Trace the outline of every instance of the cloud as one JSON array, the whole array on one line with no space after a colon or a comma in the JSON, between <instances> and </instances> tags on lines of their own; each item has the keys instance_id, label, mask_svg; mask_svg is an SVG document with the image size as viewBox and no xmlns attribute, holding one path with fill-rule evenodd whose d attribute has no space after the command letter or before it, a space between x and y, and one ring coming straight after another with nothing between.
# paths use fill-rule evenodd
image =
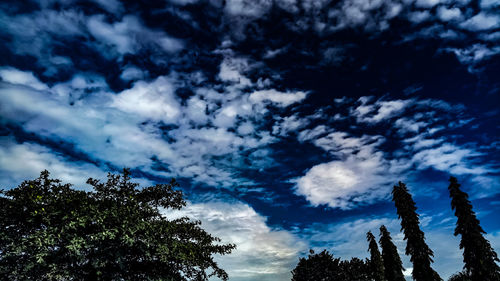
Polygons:
<instances>
[{"instance_id":1,"label":"cloud","mask_svg":"<svg viewBox=\"0 0 500 281\"><path fill-rule=\"evenodd\" d=\"M386 159L381 151L377 151L377 147L385 140L379 136L367 136L357 137L351 136L345 132L333 132L323 137L314 139L312 143L330 153L339 160L318 164L309 169L304 175L295 180L297 194L302 195L314 206L327 205L332 208L351 209L364 204L369 204L386 196L388 191L387 180L390 162Z\"/></svg>"},{"instance_id":2,"label":"cloud","mask_svg":"<svg viewBox=\"0 0 500 281\"><path fill-rule=\"evenodd\" d=\"M431 8L440 3L440 0L417 0L415 4L416 4L417 7L426 8Z\"/></svg>"},{"instance_id":3,"label":"cloud","mask_svg":"<svg viewBox=\"0 0 500 281\"><path fill-rule=\"evenodd\" d=\"M450 48L447 50L454 52L457 57L459 61L465 64L474 64L478 62L482 61L496 55L500 53L500 47L495 47L491 48L483 44L478 43L466 48Z\"/></svg>"},{"instance_id":4,"label":"cloud","mask_svg":"<svg viewBox=\"0 0 500 281\"><path fill-rule=\"evenodd\" d=\"M273 135L278 135L283 137L288 135L289 133L293 132L297 132L298 130L303 128L308 125L310 121L306 118L302 118L295 114L295 115L288 116L282 117L277 117L278 120L274 123L272 130Z\"/></svg>"},{"instance_id":5,"label":"cloud","mask_svg":"<svg viewBox=\"0 0 500 281\"><path fill-rule=\"evenodd\" d=\"M299 253L306 250L306 244L291 233L285 230L270 228L266 223L266 218L257 213L253 208L244 203L236 201L224 202L211 201L202 203L190 203L183 209L179 211L165 211L165 215L170 219L185 216L202 222L202 227L214 236L221 238L223 243L234 243L238 247L229 255L216 258L220 266L227 271L231 280L245 281L258 280L272 281L277 280L289 280L291 276L290 272L297 262Z\"/></svg>"},{"instance_id":6,"label":"cloud","mask_svg":"<svg viewBox=\"0 0 500 281\"><path fill-rule=\"evenodd\" d=\"M175 93L175 86L167 77L161 76L149 83L142 81L136 82L132 88L123 91L114 97L111 105L121 111L139 115L146 119L150 118L156 121L162 121L168 124L171 123L175 123L181 112L180 103L176 98Z\"/></svg>"},{"instance_id":7,"label":"cloud","mask_svg":"<svg viewBox=\"0 0 500 281\"><path fill-rule=\"evenodd\" d=\"M462 15L460 9L455 7L453 8L449 8L442 6L440 6L437 10L438 17L443 21L447 21L456 20L460 19Z\"/></svg>"},{"instance_id":8,"label":"cloud","mask_svg":"<svg viewBox=\"0 0 500 281\"><path fill-rule=\"evenodd\" d=\"M301 91L290 93L285 93L272 89L268 90L261 90L253 92L249 97L249 100L254 103L266 102L268 101L283 107L291 106L290 105L301 101L305 99L307 95L306 93Z\"/></svg>"},{"instance_id":9,"label":"cloud","mask_svg":"<svg viewBox=\"0 0 500 281\"><path fill-rule=\"evenodd\" d=\"M70 160L66 159L63 155L55 153L47 147L33 143L26 142L21 144L17 143L10 137L0 137L0 186L2 189L7 188L12 188L18 185L24 180L37 178L42 170L47 170L51 173L51 177L59 179L66 183L74 184L76 188L90 188L86 183L87 178L106 179L106 173L100 168L92 164L80 161Z\"/></svg>"},{"instance_id":10,"label":"cloud","mask_svg":"<svg viewBox=\"0 0 500 281\"><path fill-rule=\"evenodd\" d=\"M124 80L124 81L139 80L146 78L147 74L146 75L147 71L144 71L134 66L129 66L125 68L120 76L120 78Z\"/></svg>"},{"instance_id":11,"label":"cloud","mask_svg":"<svg viewBox=\"0 0 500 281\"><path fill-rule=\"evenodd\" d=\"M257 18L262 16L269 10L273 3L273 0L260 0L256 1L248 0L230 0L226 2L225 11L232 16L242 16L253 17Z\"/></svg>"},{"instance_id":12,"label":"cloud","mask_svg":"<svg viewBox=\"0 0 500 281\"><path fill-rule=\"evenodd\" d=\"M367 103L371 100L367 97L363 97L358 100L362 103L354 109L351 114L357 118L358 122L377 123L391 118L395 116L400 114L406 107L413 102L410 100L396 100L388 101L378 100L371 104Z\"/></svg>"},{"instance_id":13,"label":"cloud","mask_svg":"<svg viewBox=\"0 0 500 281\"><path fill-rule=\"evenodd\" d=\"M222 62L220 66L220 71L218 76L222 81L231 82L235 83L242 86L249 86L253 83L249 79L242 74L242 72L249 69L249 65L247 59L240 58L226 57Z\"/></svg>"},{"instance_id":14,"label":"cloud","mask_svg":"<svg viewBox=\"0 0 500 281\"><path fill-rule=\"evenodd\" d=\"M17 69L9 67L2 67L0 70L0 78L4 81L8 83L25 85L29 87L33 88L37 90L46 90L49 88L41 82L34 76L32 72L27 72L21 71Z\"/></svg>"},{"instance_id":15,"label":"cloud","mask_svg":"<svg viewBox=\"0 0 500 281\"><path fill-rule=\"evenodd\" d=\"M430 167L443 171L447 171L453 174L459 175L466 174L472 175L485 174L490 171L482 166L472 168L468 165L474 157L481 156L479 153L469 149L461 148L449 143L443 143L439 147L424 149L415 154L412 159L417 165L419 169L424 169Z\"/></svg>"},{"instance_id":16,"label":"cloud","mask_svg":"<svg viewBox=\"0 0 500 281\"><path fill-rule=\"evenodd\" d=\"M130 88L117 93L111 91L102 76L87 73L77 74L69 81L57 83L50 87L34 79L31 73L11 69L4 75L17 84L3 83L0 88L2 102L5 106L0 108L0 112L6 121L23 125L23 129L39 136L69 143L95 161L121 167L137 168L150 174L165 177L177 176L189 178L195 182L225 188L234 188L253 184L251 180L239 176L238 168L263 169L272 163L269 153L261 154L253 153L276 141L269 131L259 127L265 120L265 115L274 107L285 107L304 99L306 94L302 92L280 92L272 89L246 93L234 87L239 81L227 82L220 92L207 88L191 88L194 94L183 102L175 93L179 87L189 85L185 78L176 74L161 76L149 82L138 80ZM23 79L15 79L8 73L14 73ZM39 92L40 87L44 88L44 92Z\"/></svg>"},{"instance_id":17,"label":"cloud","mask_svg":"<svg viewBox=\"0 0 500 281\"><path fill-rule=\"evenodd\" d=\"M450 138L437 134L446 129L443 125L447 123L449 129L458 128L471 121L463 115L464 107L460 105L452 105L440 100L424 99L392 100L375 100L370 97L361 97L357 101L343 102L343 107L351 114L350 118L335 118L333 125L318 125L312 128L301 129L296 138L301 142L309 142L329 153L331 160L314 165L301 176L294 180L296 194L304 196L313 206L324 205L334 208L351 209L380 200L387 197L392 183L390 179L414 178L427 169L431 169L457 175L470 175L478 185L485 186L481 190L488 190L486 178L490 178L499 171L490 164L484 162L485 154L478 149L476 145L451 143ZM387 139L379 135L361 135L355 127L348 131L340 131L333 128L354 118L359 124L368 124L387 131L391 136L390 142L391 150L386 150Z\"/></svg>"},{"instance_id":18,"label":"cloud","mask_svg":"<svg viewBox=\"0 0 500 281\"><path fill-rule=\"evenodd\" d=\"M129 53L134 54L149 44L151 44L163 51L169 53L175 53L184 48L184 43L180 40L167 35L164 32L151 30L142 25L140 21L137 17L129 15L124 16L120 22L108 23L104 20L104 16L96 15L89 18L87 22L89 33L101 43L103 44L102 48L104 48L103 53L111 48L111 50L115 50L118 54L123 55Z\"/></svg>"},{"instance_id":19,"label":"cloud","mask_svg":"<svg viewBox=\"0 0 500 281\"><path fill-rule=\"evenodd\" d=\"M461 24L461 27L473 31L477 31L488 30L499 27L500 25L500 16L488 14L484 12L482 12L470 18Z\"/></svg>"}]
</instances>

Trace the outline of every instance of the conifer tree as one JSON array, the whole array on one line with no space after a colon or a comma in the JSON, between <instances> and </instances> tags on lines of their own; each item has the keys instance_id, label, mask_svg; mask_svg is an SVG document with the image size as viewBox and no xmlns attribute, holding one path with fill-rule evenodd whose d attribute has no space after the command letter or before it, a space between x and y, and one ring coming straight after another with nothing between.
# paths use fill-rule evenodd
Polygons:
<instances>
[{"instance_id":1,"label":"conifer tree","mask_svg":"<svg viewBox=\"0 0 500 281\"><path fill-rule=\"evenodd\" d=\"M370 260L369 263L371 274L372 277L374 281L385 281L384 274L384 267L382 258L378 248L378 246L374 236L370 230L367 234L367 240L369 243Z\"/></svg>"},{"instance_id":2,"label":"conifer tree","mask_svg":"<svg viewBox=\"0 0 500 281\"><path fill-rule=\"evenodd\" d=\"M406 254L410 255L410 259L413 264L412 276L415 281L435 281L442 280L436 271L432 269L431 264L433 261L433 252L425 242L424 232L419 228L419 216L416 212L416 205L404 183L400 182L397 186L394 186L392 193L398 215L401 220L401 226L404 233L404 238L407 242L406 250Z\"/></svg>"},{"instance_id":3,"label":"conifer tree","mask_svg":"<svg viewBox=\"0 0 500 281\"><path fill-rule=\"evenodd\" d=\"M460 249L463 249L464 273L468 275L472 281L496 281L500 280L500 269L495 261L499 261L497 255L491 246L488 240L484 238L485 232L480 225L480 223L472 209L471 203L468 199L468 194L460 190L460 185L455 177L450 177L450 184L448 188L450 193L452 210L455 210L455 214L457 221L454 236L461 235Z\"/></svg>"},{"instance_id":4,"label":"conifer tree","mask_svg":"<svg viewBox=\"0 0 500 281\"><path fill-rule=\"evenodd\" d=\"M392 241L392 239L389 232L383 224L380 228L380 238L379 242L382 249L382 257L384 269L384 276L387 281L405 281L403 274L403 269L402 262L398 253L397 248Z\"/></svg>"}]
</instances>

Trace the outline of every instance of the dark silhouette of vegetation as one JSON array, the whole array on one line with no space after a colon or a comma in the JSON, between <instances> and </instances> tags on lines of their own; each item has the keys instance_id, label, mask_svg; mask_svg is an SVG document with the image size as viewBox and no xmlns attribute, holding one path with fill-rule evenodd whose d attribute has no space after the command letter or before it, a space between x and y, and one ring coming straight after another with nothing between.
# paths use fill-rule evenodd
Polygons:
<instances>
[{"instance_id":1,"label":"dark silhouette of vegetation","mask_svg":"<svg viewBox=\"0 0 500 281\"><path fill-rule=\"evenodd\" d=\"M384 272L384 266L381 254L380 253L375 237L370 230L367 234L367 240L369 244L369 248L368 250L370 253L370 258L369 263L372 277L374 281L385 281Z\"/></svg>"},{"instance_id":2,"label":"dark silhouette of vegetation","mask_svg":"<svg viewBox=\"0 0 500 281\"><path fill-rule=\"evenodd\" d=\"M300 258L298 263L296 267L292 271L292 281L308 281L317 280L330 281L334 281L337 276L340 266L340 259L334 259L332 255L328 251L324 250L320 253L316 254L311 250L307 258Z\"/></svg>"},{"instance_id":3,"label":"dark silhouette of vegetation","mask_svg":"<svg viewBox=\"0 0 500 281\"><path fill-rule=\"evenodd\" d=\"M356 258L354 258L348 261L342 261L338 258L333 258L332 254L325 250L318 254L316 254L311 250L307 258L300 258L298 264L292 272L292 281L340 281L338 280L347 281L371 281L371 275L368 263Z\"/></svg>"},{"instance_id":4,"label":"dark silhouette of vegetation","mask_svg":"<svg viewBox=\"0 0 500 281\"><path fill-rule=\"evenodd\" d=\"M62 184L60 180L49 178L49 171L43 171L37 179L25 181L16 188L0 192L0 274L2 280L149 280L182 281L208 281L213 276L227 281L228 275L214 260L214 254L227 255L236 247L231 244L221 244L220 239L211 235L200 227L200 222L184 218L169 220L161 214L160 209L182 209L186 204L181 191L175 189L179 185L173 180L168 184L160 184L140 189L137 183L130 182L130 172L125 169L122 176L109 174L105 184L92 178L87 181L94 189L90 192L74 189L68 184ZM369 231L366 235L370 259L362 260L358 258L343 260L336 258L326 250L316 254L311 250L307 258L301 258L292 273L292 281L405 281L402 262L388 230L383 224L380 228L380 252L374 235ZM481 227L466 193L461 190L456 178L450 177L449 189L452 209L457 219L454 235L461 235L460 247L463 251L464 269L450 277L448 281L500 281L499 258L484 235L485 231ZM413 279L417 281L437 281L442 280L431 267L433 252L426 244L424 234L420 228L416 205L403 182L393 188L392 195L407 245L406 252L413 264Z\"/></svg>"},{"instance_id":5,"label":"dark silhouette of vegetation","mask_svg":"<svg viewBox=\"0 0 500 281\"><path fill-rule=\"evenodd\" d=\"M480 223L472 209L471 203L468 199L468 195L460 189L460 185L455 177L450 177L450 184L448 188L450 194L452 211L454 209L457 220L454 236L461 234L460 249L463 249L464 272L460 273L457 278L466 278L462 276L469 276L471 281L496 281L500 280L500 269L496 262L499 261L497 255L491 246L488 240L484 238L485 232L480 225Z\"/></svg>"},{"instance_id":6,"label":"dark silhouette of vegetation","mask_svg":"<svg viewBox=\"0 0 500 281\"><path fill-rule=\"evenodd\" d=\"M451 276L448 280L449 281L473 281L470 278L469 274L468 274L464 272L460 272Z\"/></svg>"},{"instance_id":7,"label":"dark silhouette of vegetation","mask_svg":"<svg viewBox=\"0 0 500 281\"><path fill-rule=\"evenodd\" d=\"M372 281L371 277L372 275L370 269L369 260L365 261L355 257L350 260L344 260L340 262L340 271L338 272L338 276L335 280L358 281Z\"/></svg>"},{"instance_id":8,"label":"dark silhouette of vegetation","mask_svg":"<svg viewBox=\"0 0 500 281\"><path fill-rule=\"evenodd\" d=\"M292 281L355 281L406 281L403 274L404 269L397 248L392 241L390 233L383 224L380 228L380 237L379 242L383 253L380 253L374 236L371 231L367 232L368 249L371 258L365 261L355 258L346 262L334 257L326 250L318 254L311 253L307 258L300 258L299 263L293 271ZM462 235L460 247L464 252L464 270L451 276L447 281L500 281L500 267L495 263L500 260L488 241L484 237L485 232L481 227L466 193L460 190L460 185L455 178L451 176L449 188L452 208L458 219L454 235ZM413 264L412 276L415 281L442 281L438 273L431 268L433 253L426 243L423 231L419 228L419 216L416 211L416 205L404 183L400 182L393 189L392 194L398 216L401 220L401 229L407 242L406 253Z\"/></svg>"},{"instance_id":9,"label":"dark silhouette of vegetation","mask_svg":"<svg viewBox=\"0 0 500 281\"><path fill-rule=\"evenodd\" d=\"M168 280L172 281L205 280L212 276L227 280L227 273L217 265L213 258L214 254L228 254L236 246L220 244L220 240L206 232L200 227L198 222L183 218L168 220L161 214L159 208L181 209L186 203L181 192L173 189L178 186L174 180L169 184L164 184L138 189L138 184L130 182L129 172L124 170L123 176L109 174L106 184L90 178L87 182L94 187L94 192L88 192L72 189L70 184L63 184L58 180L49 178L49 172L43 171L38 179L25 181L17 187L1 193L0 234L0 275L3 280Z\"/></svg>"},{"instance_id":10,"label":"dark silhouette of vegetation","mask_svg":"<svg viewBox=\"0 0 500 281\"><path fill-rule=\"evenodd\" d=\"M380 228L380 238L379 242L381 246L382 250L382 258L384 266L384 276L387 281L405 281L403 273L404 268L396 247L393 242L389 232L383 224Z\"/></svg>"},{"instance_id":11,"label":"dark silhouette of vegetation","mask_svg":"<svg viewBox=\"0 0 500 281\"><path fill-rule=\"evenodd\" d=\"M436 271L434 271L431 267L433 252L425 242L424 232L419 228L419 216L416 211L417 210L416 205L404 183L400 182L394 187L392 193L398 216L401 220L401 228L404 233L404 238L407 242L406 250L406 254L410 255L410 259L413 264L412 276L415 281L435 281L442 280Z\"/></svg>"}]
</instances>

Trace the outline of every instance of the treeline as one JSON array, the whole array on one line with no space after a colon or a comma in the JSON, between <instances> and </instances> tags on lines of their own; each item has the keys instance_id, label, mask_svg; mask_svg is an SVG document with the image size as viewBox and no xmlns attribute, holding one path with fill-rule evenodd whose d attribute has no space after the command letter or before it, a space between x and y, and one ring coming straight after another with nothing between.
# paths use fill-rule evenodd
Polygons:
<instances>
[{"instance_id":1,"label":"treeline","mask_svg":"<svg viewBox=\"0 0 500 281\"><path fill-rule=\"evenodd\" d=\"M365 260L354 258L349 261L342 261L325 250L317 255L312 250L307 258L301 258L292 273L292 281L405 281L403 273L404 269L398 252L386 227L383 224L380 228L379 244L371 231L366 234L370 258ZM482 229L466 193L460 189L460 185L455 177L450 177L450 183L448 187L451 200L451 207L457 219L454 236L461 235L460 248L463 252L464 269L451 277L448 281L500 281L500 268L497 264L500 260L488 240L484 238L485 231ZM409 256L413 265L412 276L415 281L442 281L441 277L432 267L434 253L426 243L424 233L421 229L416 205L405 184L400 182L392 189L392 201L394 201L406 245L405 254ZM379 245L383 251L379 251Z\"/></svg>"}]
</instances>

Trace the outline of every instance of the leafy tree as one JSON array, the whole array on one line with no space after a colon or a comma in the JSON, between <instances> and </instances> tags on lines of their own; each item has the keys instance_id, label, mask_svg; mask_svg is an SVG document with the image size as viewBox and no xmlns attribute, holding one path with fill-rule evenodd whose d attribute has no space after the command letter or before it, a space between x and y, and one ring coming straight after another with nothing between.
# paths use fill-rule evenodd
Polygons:
<instances>
[{"instance_id":1,"label":"leafy tree","mask_svg":"<svg viewBox=\"0 0 500 281\"><path fill-rule=\"evenodd\" d=\"M307 258L300 258L298 263L296 267L292 271L292 281L331 281L340 280L338 278L340 267L340 259L336 258L334 260L333 256L328 251L324 250L320 254L315 254L313 250L310 250L310 253Z\"/></svg>"},{"instance_id":2,"label":"leafy tree","mask_svg":"<svg viewBox=\"0 0 500 281\"><path fill-rule=\"evenodd\" d=\"M357 258L353 258L348 261L342 261L338 258L334 258L328 251L324 250L320 254L315 254L314 251L310 250L310 255L306 258L300 258L296 267L292 272L292 281L371 281L370 271L368 263Z\"/></svg>"},{"instance_id":3,"label":"leafy tree","mask_svg":"<svg viewBox=\"0 0 500 281\"><path fill-rule=\"evenodd\" d=\"M367 234L367 241L369 242L369 246L370 258L369 265L371 274L374 281L385 281L384 274L384 266L381 254L380 254L377 243L375 237L370 230Z\"/></svg>"},{"instance_id":4,"label":"leafy tree","mask_svg":"<svg viewBox=\"0 0 500 281\"><path fill-rule=\"evenodd\" d=\"M480 225L480 223L472 209L471 203L468 199L468 195L460 189L460 185L455 177L450 177L450 184L448 188L450 193L451 201L451 206L455 213L457 220L454 236L461 234L460 248L463 249L464 271L463 275L470 276L471 281L496 281L500 280L500 269L496 262L499 261L497 255L491 246L488 240L484 238L485 232Z\"/></svg>"},{"instance_id":5,"label":"leafy tree","mask_svg":"<svg viewBox=\"0 0 500 281\"><path fill-rule=\"evenodd\" d=\"M384 276L387 281L405 281L403 273L404 268L396 247L393 242L389 232L383 224L380 228L380 238L379 242L381 246L382 250L382 257L384 268Z\"/></svg>"},{"instance_id":6,"label":"leafy tree","mask_svg":"<svg viewBox=\"0 0 500 281\"><path fill-rule=\"evenodd\" d=\"M419 281L433 281L442 280L436 271L434 271L431 267L433 252L425 242L424 232L419 228L419 217L415 210L417 210L416 205L404 183L400 182L397 186L394 186L392 193L398 215L401 220L401 226L404 233L404 239L407 240L406 254L410 255L410 259L413 264L413 268L412 275L414 280Z\"/></svg>"},{"instance_id":7,"label":"leafy tree","mask_svg":"<svg viewBox=\"0 0 500 281\"><path fill-rule=\"evenodd\" d=\"M15 188L1 193L0 230L0 275L9 280L168 280L172 281L205 280L212 276L227 280L228 276L213 259L214 254L229 254L235 245L219 244L220 240L206 232L199 226L199 222L183 218L168 221L160 212L160 208L181 209L185 204L181 191L174 190L179 185L173 180L169 183L138 189L138 184L130 182L129 171L125 169L122 176L109 174L107 182L103 183L91 178L86 182L93 186L93 192L72 189L70 184L63 184L58 180L49 178L49 172L43 171L38 179L26 181Z\"/></svg>"},{"instance_id":8,"label":"leafy tree","mask_svg":"<svg viewBox=\"0 0 500 281\"><path fill-rule=\"evenodd\" d=\"M355 257L348 261L344 261L346 260L340 262L340 269L336 279L334 280L343 281L372 281L370 268L369 261L364 261Z\"/></svg>"}]
</instances>

